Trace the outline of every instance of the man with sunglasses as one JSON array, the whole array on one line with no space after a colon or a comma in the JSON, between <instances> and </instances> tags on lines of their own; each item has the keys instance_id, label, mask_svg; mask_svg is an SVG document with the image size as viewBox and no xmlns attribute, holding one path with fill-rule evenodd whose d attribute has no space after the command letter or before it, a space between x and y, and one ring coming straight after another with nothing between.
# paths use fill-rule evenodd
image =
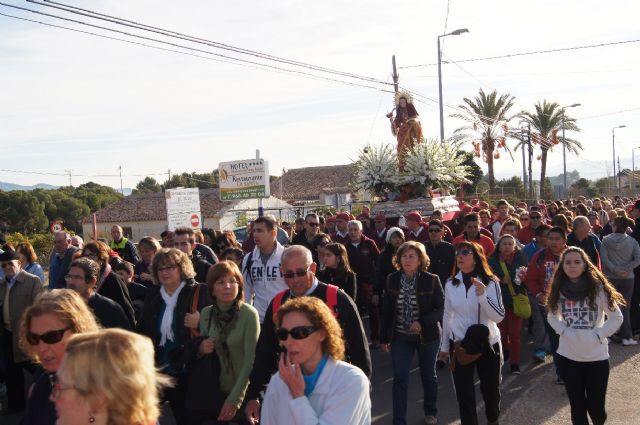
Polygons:
<instances>
[{"instance_id":1,"label":"man with sunglasses","mask_svg":"<svg viewBox=\"0 0 640 425\"><path fill-rule=\"evenodd\" d=\"M245 412L247 420L251 423L259 418L260 407L259 394L264 391L271 377L278 369L278 356L281 349L274 323L274 300L267 309L257 345L255 359L247 392L247 405ZM280 305L284 304L288 299L303 296L312 296L327 302L329 285L319 281L315 275L317 265L312 261L311 252L303 246L295 245L285 249L282 258L282 272L289 289L278 296ZM342 329L346 348L345 356L347 361L358 367L369 377L371 376L371 358L361 319L354 303L350 297L341 290L337 290L337 302L333 310ZM300 329L291 334L293 338L303 338L307 331Z\"/></svg>"},{"instance_id":2,"label":"man with sunglasses","mask_svg":"<svg viewBox=\"0 0 640 425\"><path fill-rule=\"evenodd\" d=\"M478 214L472 212L464 216L464 232L453 240L453 246L456 246L463 241L467 241L476 243L482 246L485 256L489 256L494 251L495 245L492 239L480 233L479 219Z\"/></svg>"},{"instance_id":3,"label":"man with sunglasses","mask_svg":"<svg viewBox=\"0 0 640 425\"><path fill-rule=\"evenodd\" d=\"M122 307L114 301L97 293L96 288L97 283L100 273L100 267L98 263L87 257L83 257L73 261L69 270L65 277L67 284L67 288L75 291L85 300L93 312L98 323L105 328L119 328L127 330L133 330L133 325L129 320Z\"/></svg>"},{"instance_id":4,"label":"man with sunglasses","mask_svg":"<svg viewBox=\"0 0 640 425\"><path fill-rule=\"evenodd\" d=\"M529 215L529 223L520 230L517 235L517 239L524 245L529 244L535 237L535 231L543 222L542 212L538 211L532 210Z\"/></svg>"},{"instance_id":5,"label":"man with sunglasses","mask_svg":"<svg viewBox=\"0 0 640 425\"><path fill-rule=\"evenodd\" d=\"M291 245L300 245L304 246L313 252L313 247L312 240L319 232L319 227L320 223L318 215L314 213L310 213L305 216L304 222L304 231L298 233L293 237Z\"/></svg>"},{"instance_id":6,"label":"man with sunglasses","mask_svg":"<svg viewBox=\"0 0 640 425\"><path fill-rule=\"evenodd\" d=\"M12 250L6 250L0 256L0 265L5 275L0 281L0 310L2 314L2 325L0 329L0 354L6 369L4 375L7 389L8 409L7 413L17 412L23 410L25 406L25 387L24 370L32 371L31 363L25 353L20 349L18 341L20 321L23 313L34 301L39 294L44 290L43 285L39 278L22 270L20 264L18 254Z\"/></svg>"},{"instance_id":7,"label":"man with sunglasses","mask_svg":"<svg viewBox=\"0 0 640 425\"><path fill-rule=\"evenodd\" d=\"M431 260L427 271L436 275L440 278L440 282L446 282L451 277L455 258L455 247L451 244L443 240L444 234L444 227L441 221L436 219L431 219L428 224L428 228L429 240L424 243L426 250L428 256Z\"/></svg>"}]
</instances>

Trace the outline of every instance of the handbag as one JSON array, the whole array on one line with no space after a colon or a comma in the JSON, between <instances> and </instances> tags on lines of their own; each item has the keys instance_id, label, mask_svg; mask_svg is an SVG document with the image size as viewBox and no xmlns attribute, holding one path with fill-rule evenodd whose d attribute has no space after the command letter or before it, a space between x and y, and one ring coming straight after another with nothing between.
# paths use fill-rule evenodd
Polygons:
<instances>
[{"instance_id":1,"label":"handbag","mask_svg":"<svg viewBox=\"0 0 640 425\"><path fill-rule=\"evenodd\" d=\"M505 263L501 260L500 265L507 281L507 285L513 301L513 308L514 314L518 317L522 319L529 319L532 314L531 306L527 295L522 293L516 294L508 271Z\"/></svg>"},{"instance_id":2,"label":"handbag","mask_svg":"<svg viewBox=\"0 0 640 425\"><path fill-rule=\"evenodd\" d=\"M465 366L474 362L482 356L485 346L489 346L489 330L487 326L480 323L480 306L478 303L478 323L467 328L463 341L454 342L453 347L453 360L450 367L452 371L455 370L456 363Z\"/></svg>"}]
</instances>

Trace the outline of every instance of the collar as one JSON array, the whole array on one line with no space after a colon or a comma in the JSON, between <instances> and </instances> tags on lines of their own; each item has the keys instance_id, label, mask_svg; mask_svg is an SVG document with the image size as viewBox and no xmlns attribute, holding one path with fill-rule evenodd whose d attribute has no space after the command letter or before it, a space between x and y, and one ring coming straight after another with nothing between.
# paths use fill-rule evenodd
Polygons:
<instances>
[{"instance_id":1,"label":"collar","mask_svg":"<svg viewBox=\"0 0 640 425\"><path fill-rule=\"evenodd\" d=\"M317 289L319 281L318 280L316 276L314 274L313 281L313 282L310 288L305 292L304 296L309 296ZM295 298L296 296L290 291L289 290L290 298Z\"/></svg>"},{"instance_id":2,"label":"collar","mask_svg":"<svg viewBox=\"0 0 640 425\"><path fill-rule=\"evenodd\" d=\"M338 230L337 229L335 235L342 237L342 238L346 238L348 233L343 233Z\"/></svg>"},{"instance_id":3,"label":"collar","mask_svg":"<svg viewBox=\"0 0 640 425\"><path fill-rule=\"evenodd\" d=\"M411 233L415 236L419 236L423 229L422 225L421 227L420 225L417 230L418 231L411 231Z\"/></svg>"},{"instance_id":4,"label":"collar","mask_svg":"<svg viewBox=\"0 0 640 425\"><path fill-rule=\"evenodd\" d=\"M386 233L387 229L386 228L382 230L377 232L378 236L381 237Z\"/></svg>"}]
</instances>

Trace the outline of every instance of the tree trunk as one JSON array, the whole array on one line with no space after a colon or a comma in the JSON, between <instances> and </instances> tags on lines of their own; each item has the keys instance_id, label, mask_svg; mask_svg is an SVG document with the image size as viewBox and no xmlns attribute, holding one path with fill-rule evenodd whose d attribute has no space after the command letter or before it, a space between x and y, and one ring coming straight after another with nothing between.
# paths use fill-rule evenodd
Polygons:
<instances>
[{"instance_id":1,"label":"tree trunk","mask_svg":"<svg viewBox=\"0 0 640 425\"><path fill-rule=\"evenodd\" d=\"M546 175L546 169L547 157L548 149L544 148L541 148L541 165L540 190L541 196L544 191L544 187Z\"/></svg>"},{"instance_id":2,"label":"tree trunk","mask_svg":"<svg viewBox=\"0 0 640 425\"><path fill-rule=\"evenodd\" d=\"M488 151L487 157L488 173L490 190L493 190L495 187L494 165L493 151L489 152Z\"/></svg>"}]
</instances>

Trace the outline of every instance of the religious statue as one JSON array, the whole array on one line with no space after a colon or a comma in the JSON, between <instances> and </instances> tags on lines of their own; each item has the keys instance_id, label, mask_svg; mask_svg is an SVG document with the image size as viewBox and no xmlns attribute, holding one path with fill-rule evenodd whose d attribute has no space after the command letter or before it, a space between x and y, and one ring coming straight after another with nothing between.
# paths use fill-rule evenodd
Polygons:
<instances>
[{"instance_id":1,"label":"religious statue","mask_svg":"<svg viewBox=\"0 0 640 425\"><path fill-rule=\"evenodd\" d=\"M411 148L422 140L422 130L420 121L418 117L418 113L414 106L412 97L409 93L400 91L395 94L395 108L385 116L390 119L392 133L397 139L397 152L399 171L404 172L405 158L407 153ZM393 118L393 112L395 109L395 118Z\"/></svg>"}]
</instances>

